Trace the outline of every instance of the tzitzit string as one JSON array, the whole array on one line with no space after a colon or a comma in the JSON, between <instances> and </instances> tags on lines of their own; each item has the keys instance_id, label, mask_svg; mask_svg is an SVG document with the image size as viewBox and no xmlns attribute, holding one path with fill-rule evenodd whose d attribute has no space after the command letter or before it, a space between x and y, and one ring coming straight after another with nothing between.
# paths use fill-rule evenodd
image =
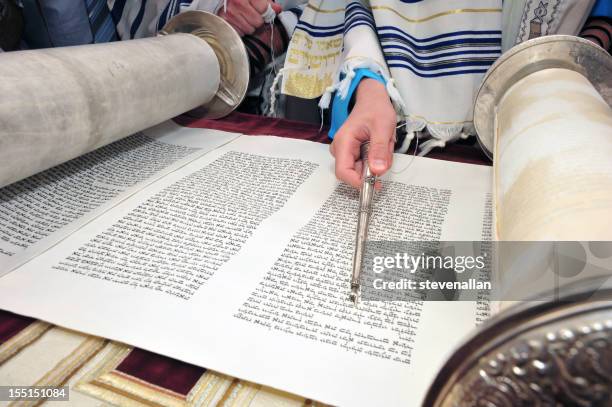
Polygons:
<instances>
[{"instance_id":1,"label":"tzitzit string","mask_svg":"<svg viewBox=\"0 0 612 407\"><path fill-rule=\"evenodd\" d=\"M276 18L276 14L272 7L270 3L268 3L267 8L262 15L264 22L269 25L271 33L270 40L270 48L272 68L272 72L276 75L275 61L276 57L275 58L274 43L274 22Z\"/></svg>"},{"instance_id":2,"label":"tzitzit string","mask_svg":"<svg viewBox=\"0 0 612 407\"><path fill-rule=\"evenodd\" d=\"M268 3L267 8L262 15L265 24L269 24L271 34L270 35L270 45L271 69L270 74L268 74L263 82L263 87L268 81L269 75L272 75L273 79L271 90L269 111L267 116L274 116L276 99L276 87L281 75L276 69L276 65L275 61L276 59L274 47L274 33L275 29L274 22L276 18L276 14L270 3Z\"/></svg>"},{"instance_id":3,"label":"tzitzit string","mask_svg":"<svg viewBox=\"0 0 612 407\"><path fill-rule=\"evenodd\" d=\"M415 135L416 141L414 151L412 157L412 158L408 164L402 169L398 171L395 171L391 170L390 172L393 174L400 174L407 170L412 164L414 161L417 154L418 149L419 145L419 138L415 131ZM402 127L406 126L407 122L405 120L404 123L397 126L396 125L396 129L402 128Z\"/></svg>"}]
</instances>

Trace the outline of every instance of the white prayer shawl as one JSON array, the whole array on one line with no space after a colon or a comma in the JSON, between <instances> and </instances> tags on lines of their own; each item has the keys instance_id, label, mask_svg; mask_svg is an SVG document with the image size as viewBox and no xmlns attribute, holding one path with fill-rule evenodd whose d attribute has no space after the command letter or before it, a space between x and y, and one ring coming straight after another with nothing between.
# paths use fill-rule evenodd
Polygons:
<instances>
[{"instance_id":1,"label":"white prayer shawl","mask_svg":"<svg viewBox=\"0 0 612 407\"><path fill-rule=\"evenodd\" d=\"M303 98L321 97L320 107L328 107L332 91L346 92L356 68L367 67L382 74L388 80L387 89L400 118L404 119L410 137L413 132L427 129L433 138L421 144L425 153L435 146L443 147L445 143L474 132L472 122L475 93L487 69L500 54L501 40L501 0L310 0L301 17L289 47L283 72L282 93Z\"/></svg>"}]
</instances>

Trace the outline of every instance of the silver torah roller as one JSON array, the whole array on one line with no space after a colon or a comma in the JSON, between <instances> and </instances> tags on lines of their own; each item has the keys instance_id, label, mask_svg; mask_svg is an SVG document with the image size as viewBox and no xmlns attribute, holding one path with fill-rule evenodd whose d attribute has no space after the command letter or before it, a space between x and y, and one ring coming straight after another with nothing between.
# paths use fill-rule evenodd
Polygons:
<instances>
[{"instance_id":1,"label":"silver torah roller","mask_svg":"<svg viewBox=\"0 0 612 407\"><path fill-rule=\"evenodd\" d=\"M474 124L477 134L478 141L482 149L489 158L493 159L495 140L495 118L496 107L511 86L533 73L552 68L563 68L577 72L586 77L602 96L608 105L612 105L612 58L604 49L585 39L567 35L553 35L531 39L520 44L507 51L489 68L477 93L474 108Z\"/></svg>"},{"instance_id":2,"label":"silver torah roller","mask_svg":"<svg viewBox=\"0 0 612 407\"><path fill-rule=\"evenodd\" d=\"M223 19L211 13L200 11L186 11L172 18L157 35L165 35L177 33L189 33L205 41L213 50L218 59L220 70L220 84L216 95L207 103L187 113L200 118L215 119L223 117L234 111L243 100L247 92L250 74L248 56L241 38L235 30Z\"/></svg>"},{"instance_id":3,"label":"silver torah roller","mask_svg":"<svg viewBox=\"0 0 612 407\"><path fill-rule=\"evenodd\" d=\"M172 19L157 37L93 44L0 53L0 94L4 103L0 103L0 187L4 186L190 111L201 117L215 119L231 113L245 97L249 79L249 66L246 50L237 32L221 18L209 13L190 10Z\"/></svg>"}]
</instances>

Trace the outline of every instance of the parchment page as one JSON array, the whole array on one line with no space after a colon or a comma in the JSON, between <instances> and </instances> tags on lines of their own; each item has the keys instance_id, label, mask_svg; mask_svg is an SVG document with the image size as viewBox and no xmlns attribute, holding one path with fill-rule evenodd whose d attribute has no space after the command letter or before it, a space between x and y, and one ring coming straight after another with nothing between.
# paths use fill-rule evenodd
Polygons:
<instances>
[{"instance_id":1,"label":"parchment page","mask_svg":"<svg viewBox=\"0 0 612 407\"><path fill-rule=\"evenodd\" d=\"M0 280L0 307L86 332L114 339L218 371L331 404L358 406L402 406L419 404L439 365L457 342L476 325L479 310L474 302L362 303L356 308L348 302L350 263L356 218L357 193L336 181L328 145L269 137L241 137L157 181L90 223L47 252ZM418 158L402 173L413 157L396 157L395 165L375 203L370 238L405 239L481 240L491 175L490 168Z\"/></svg>"},{"instance_id":2,"label":"parchment page","mask_svg":"<svg viewBox=\"0 0 612 407\"><path fill-rule=\"evenodd\" d=\"M0 276L48 248L84 224L157 179L238 136L232 133L206 129L193 129L180 126L170 120L159 125L105 146L75 159L0 189Z\"/></svg>"}]
</instances>

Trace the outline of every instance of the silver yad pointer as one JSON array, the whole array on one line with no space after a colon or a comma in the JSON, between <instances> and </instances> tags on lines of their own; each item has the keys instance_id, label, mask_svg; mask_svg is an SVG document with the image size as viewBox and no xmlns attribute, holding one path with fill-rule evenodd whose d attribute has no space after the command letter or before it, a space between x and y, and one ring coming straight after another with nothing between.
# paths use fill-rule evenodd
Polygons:
<instances>
[{"instance_id":1,"label":"silver yad pointer","mask_svg":"<svg viewBox=\"0 0 612 407\"><path fill-rule=\"evenodd\" d=\"M353 263L350 300L356 305L360 290L360 276L363 265L363 261L368 232L368 228L371 214L375 188L376 176L371 173L368 163L369 142L361 144L360 153L363 165L362 182L362 187L360 191L355 248L353 259Z\"/></svg>"}]
</instances>

